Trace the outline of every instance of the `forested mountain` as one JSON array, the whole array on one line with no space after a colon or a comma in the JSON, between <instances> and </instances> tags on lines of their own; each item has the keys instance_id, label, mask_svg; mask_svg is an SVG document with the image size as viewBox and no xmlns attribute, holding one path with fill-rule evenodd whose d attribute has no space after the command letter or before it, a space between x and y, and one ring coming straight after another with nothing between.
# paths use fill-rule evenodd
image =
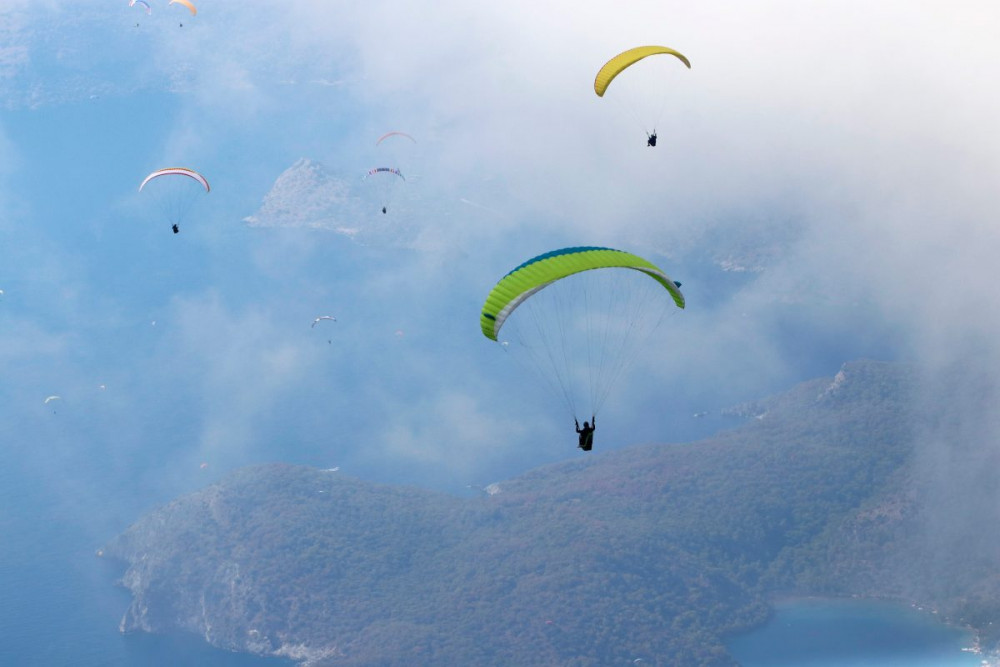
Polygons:
<instances>
[{"instance_id":1,"label":"forested mountain","mask_svg":"<svg viewBox=\"0 0 1000 667\"><path fill-rule=\"evenodd\" d=\"M499 664L522 665L613 665L617 664L732 665L722 641L727 634L765 620L771 594L883 595L918 601L983 630L999 617L997 552L984 543L951 548L929 540L940 488L924 464L927 433L939 433L916 390L918 371L908 366L866 361L846 364L837 376L804 383L786 394L740 407L747 420L743 426L696 443L637 446L547 466L499 484L481 498L459 498L419 489L376 485L333 472L279 464L248 468L146 516L105 547L104 554L128 563L122 580L135 597L121 624L124 631L190 631L221 647L290 657L317 665Z\"/></svg>"}]
</instances>

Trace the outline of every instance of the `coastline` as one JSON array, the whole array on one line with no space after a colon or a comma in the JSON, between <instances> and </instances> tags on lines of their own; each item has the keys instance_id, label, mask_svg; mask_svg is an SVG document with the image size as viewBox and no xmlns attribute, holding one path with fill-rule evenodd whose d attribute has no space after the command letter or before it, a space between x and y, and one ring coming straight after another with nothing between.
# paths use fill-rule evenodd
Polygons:
<instances>
[{"instance_id":1,"label":"coastline","mask_svg":"<svg viewBox=\"0 0 1000 667\"><path fill-rule=\"evenodd\" d=\"M921 660L920 655L932 657L940 653L942 663L987 667L1000 667L999 657L984 650L978 630L967 623L958 623L932 607L913 600L881 596L843 595L814 595L785 592L765 598L770 613L760 624L724 635L723 642L731 656L740 663L763 664L768 660L801 660L819 658L836 660L842 647L846 649L841 656L848 662L884 653L904 658L909 650ZM856 655L852 653L856 637L858 641ZM812 636L813 640L803 641L805 636Z\"/></svg>"}]
</instances>

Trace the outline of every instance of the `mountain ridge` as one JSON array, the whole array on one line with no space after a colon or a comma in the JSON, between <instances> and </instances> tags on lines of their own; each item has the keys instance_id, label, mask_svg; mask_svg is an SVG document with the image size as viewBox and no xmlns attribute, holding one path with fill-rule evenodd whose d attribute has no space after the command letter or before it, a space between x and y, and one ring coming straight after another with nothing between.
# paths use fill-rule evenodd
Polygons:
<instances>
[{"instance_id":1,"label":"mountain ridge","mask_svg":"<svg viewBox=\"0 0 1000 667\"><path fill-rule=\"evenodd\" d=\"M846 363L835 377L814 379L754 404L747 423L694 443L641 445L543 466L496 485L499 492L474 498L460 498L418 488L372 484L336 473L280 463L241 469L220 482L150 513L108 544L104 553L128 564L121 583L134 594L121 630L194 632L216 646L266 655L282 655L309 665L374 665L455 663L605 665L643 660L661 664L730 665L723 638L768 618L768 597L780 593L916 598L974 626L960 600L968 597L968 581L934 591L907 584L906 575L922 570L918 559L895 579L882 570L914 543L903 538L920 508L912 503L915 434L922 419L913 391L919 376L912 366L872 361Z\"/></svg>"}]
</instances>

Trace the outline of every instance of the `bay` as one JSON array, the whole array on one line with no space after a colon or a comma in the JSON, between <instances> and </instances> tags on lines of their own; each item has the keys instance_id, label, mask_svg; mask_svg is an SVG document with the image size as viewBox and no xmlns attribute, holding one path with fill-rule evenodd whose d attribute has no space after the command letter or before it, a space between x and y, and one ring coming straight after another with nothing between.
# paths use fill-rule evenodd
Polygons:
<instances>
[{"instance_id":1,"label":"bay","mask_svg":"<svg viewBox=\"0 0 1000 667\"><path fill-rule=\"evenodd\" d=\"M743 667L910 667L969 667L981 664L982 656L966 650L974 645L974 636L968 630L947 625L936 614L894 602L851 599L803 599L777 603L773 617L762 627L730 639L726 648Z\"/></svg>"}]
</instances>

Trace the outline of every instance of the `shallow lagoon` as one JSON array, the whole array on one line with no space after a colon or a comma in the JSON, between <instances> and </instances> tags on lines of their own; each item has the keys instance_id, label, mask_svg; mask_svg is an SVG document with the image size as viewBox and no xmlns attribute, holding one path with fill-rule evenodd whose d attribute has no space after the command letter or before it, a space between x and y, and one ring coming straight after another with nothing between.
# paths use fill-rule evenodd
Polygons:
<instances>
[{"instance_id":1,"label":"shallow lagoon","mask_svg":"<svg viewBox=\"0 0 1000 667\"><path fill-rule=\"evenodd\" d=\"M966 629L946 625L935 614L898 603L849 599L801 599L775 604L775 614L767 624L749 633L732 638L727 645L732 655L745 667L907 667L969 667L981 665L982 656L965 650L974 645L974 635Z\"/></svg>"}]
</instances>

